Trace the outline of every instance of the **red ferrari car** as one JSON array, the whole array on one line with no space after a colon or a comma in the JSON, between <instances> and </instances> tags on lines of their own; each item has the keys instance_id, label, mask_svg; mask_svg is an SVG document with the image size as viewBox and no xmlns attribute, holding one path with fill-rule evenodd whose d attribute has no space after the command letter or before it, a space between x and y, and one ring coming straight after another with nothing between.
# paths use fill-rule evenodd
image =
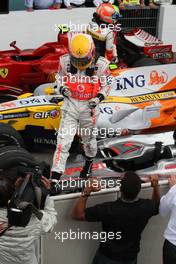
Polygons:
<instances>
[{"instance_id":1,"label":"red ferrari car","mask_svg":"<svg viewBox=\"0 0 176 264\"><path fill-rule=\"evenodd\" d=\"M21 94L23 93L23 89L19 88L11 87L13 86L0 85L0 100L1 104L3 102L14 100Z\"/></svg>"},{"instance_id":2,"label":"red ferrari car","mask_svg":"<svg viewBox=\"0 0 176 264\"><path fill-rule=\"evenodd\" d=\"M62 37L61 41L56 42L52 42L46 43L36 49L32 49L20 50L16 45L15 41L9 45L15 49L0 52L0 94L7 94L4 90L7 90L13 95L13 91L7 89L9 86L14 87L19 87L24 92L33 91L38 85L49 82L53 81L53 73L57 73L59 57L64 54L68 52L67 44ZM19 94L14 91L15 95Z\"/></svg>"},{"instance_id":3,"label":"red ferrari car","mask_svg":"<svg viewBox=\"0 0 176 264\"><path fill-rule=\"evenodd\" d=\"M10 95L10 100L24 92L33 92L36 87L44 83L53 82L55 79L55 73L58 71L59 57L68 52L68 34L62 33L64 34L58 34L58 38L57 42L52 42L46 43L36 49L30 49L22 50L17 47L15 41L10 44L13 49L5 51L0 51L0 102L7 100ZM135 29L129 32L120 32L118 39L118 53L121 65L125 68L134 68L143 66L147 66L163 64L170 64L175 62L175 56L172 50L172 45L165 45L158 39L152 36L143 30L139 29ZM116 76L120 75L117 67L117 72L113 70L111 71L112 75ZM18 87L14 88L11 87Z\"/></svg>"}]
</instances>

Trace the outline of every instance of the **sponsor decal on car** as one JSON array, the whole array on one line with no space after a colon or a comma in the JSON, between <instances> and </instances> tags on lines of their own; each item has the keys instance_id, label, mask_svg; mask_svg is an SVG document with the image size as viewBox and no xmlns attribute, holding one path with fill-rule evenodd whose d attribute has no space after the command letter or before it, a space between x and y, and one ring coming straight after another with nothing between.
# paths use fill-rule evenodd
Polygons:
<instances>
[{"instance_id":1,"label":"sponsor decal on car","mask_svg":"<svg viewBox=\"0 0 176 264\"><path fill-rule=\"evenodd\" d=\"M176 93L173 91L168 91L170 92L159 93L149 94L133 97L131 97L131 102L134 103L139 103L146 102L150 101L161 100L176 98Z\"/></svg>"},{"instance_id":2,"label":"sponsor decal on car","mask_svg":"<svg viewBox=\"0 0 176 264\"><path fill-rule=\"evenodd\" d=\"M36 119L41 119L54 118L52 119L58 118L59 114L59 111L57 110L51 110L53 111L42 112L38 112L34 113L33 117Z\"/></svg>"},{"instance_id":3,"label":"sponsor decal on car","mask_svg":"<svg viewBox=\"0 0 176 264\"><path fill-rule=\"evenodd\" d=\"M25 107L39 106L40 104L40 106L45 105L52 105L52 103L47 100L48 99L44 96L38 96L36 97L31 97L19 100L16 100L11 102L7 102L0 104L0 110L6 110Z\"/></svg>"},{"instance_id":4,"label":"sponsor decal on car","mask_svg":"<svg viewBox=\"0 0 176 264\"><path fill-rule=\"evenodd\" d=\"M162 92L146 94L142 95L127 97L121 97L109 96L108 99L103 102L104 103L122 103L129 104L142 103L152 101L162 100L169 99L174 99L176 98L176 94L175 91L170 91L166 92ZM103 111L101 108L101 112ZM104 111L105 113L105 110Z\"/></svg>"},{"instance_id":5,"label":"sponsor decal on car","mask_svg":"<svg viewBox=\"0 0 176 264\"><path fill-rule=\"evenodd\" d=\"M4 102L6 103L2 103L0 106L0 110L2 110L10 108L14 108L16 106L15 102Z\"/></svg>"},{"instance_id":6,"label":"sponsor decal on car","mask_svg":"<svg viewBox=\"0 0 176 264\"><path fill-rule=\"evenodd\" d=\"M128 96L126 97L142 95L146 92L146 93L150 92L159 92L159 90L170 90L175 89L176 82L175 71L175 64L169 64L165 65L156 65L140 67L133 68L121 69L119 70L117 75L115 76L112 84L112 88L109 93L110 96L123 96L121 97Z\"/></svg>"},{"instance_id":7,"label":"sponsor decal on car","mask_svg":"<svg viewBox=\"0 0 176 264\"><path fill-rule=\"evenodd\" d=\"M146 82L145 77L142 73L141 75L133 76L118 78L116 80L116 90L125 90L130 88L139 87L141 88L145 86Z\"/></svg>"},{"instance_id":8,"label":"sponsor decal on car","mask_svg":"<svg viewBox=\"0 0 176 264\"><path fill-rule=\"evenodd\" d=\"M5 79L7 77L9 70L8 72L8 68L0 68L0 76Z\"/></svg>"},{"instance_id":9,"label":"sponsor decal on car","mask_svg":"<svg viewBox=\"0 0 176 264\"><path fill-rule=\"evenodd\" d=\"M149 85L154 85L163 84L167 83L168 79L168 76L166 72L164 71L163 70L161 74L159 73L157 72L159 71L154 70L152 72L151 70L150 76Z\"/></svg>"},{"instance_id":10,"label":"sponsor decal on car","mask_svg":"<svg viewBox=\"0 0 176 264\"><path fill-rule=\"evenodd\" d=\"M159 53L153 54L153 59L172 59L173 55L172 54L168 52L169 53Z\"/></svg>"},{"instance_id":11,"label":"sponsor decal on car","mask_svg":"<svg viewBox=\"0 0 176 264\"><path fill-rule=\"evenodd\" d=\"M12 119L17 118L25 118L30 116L30 113L26 112L22 112L24 113L19 113L5 114L1 114L0 116L0 120Z\"/></svg>"},{"instance_id":12,"label":"sponsor decal on car","mask_svg":"<svg viewBox=\"0 0 176 264\"><path fill-rule=\"evenodd\" d=\"M25 99L19 100L18 104L19 103L21 105L25 106L30 104L32 105L36 105L44 103L48 103L48 100L44 97L40 97L38 98L34 97L32 98L33 97Z\"/></svg>"},{"instance_id":13,"label":"sponsor decal on car","mask_svg":"<svg viewBox=\"0 0 176 264\"><path fill-rule=\"evenodd\" d=\"M33 142L37 144L41 144L52 145L56 145L57 142L56 139L41 138L34 138Z\"/></svg>"},{"instance_id":14,"label":"sponsor decal on car","mask_svg":"<svg viewBox=\"0 0 176 264\"><path fill-rule=\"evenodd\" d=\"M111 115L113 112L112 108L107 106L108 107L100 107L100 113L105 113Z\"/></svg>"}]
</instances>

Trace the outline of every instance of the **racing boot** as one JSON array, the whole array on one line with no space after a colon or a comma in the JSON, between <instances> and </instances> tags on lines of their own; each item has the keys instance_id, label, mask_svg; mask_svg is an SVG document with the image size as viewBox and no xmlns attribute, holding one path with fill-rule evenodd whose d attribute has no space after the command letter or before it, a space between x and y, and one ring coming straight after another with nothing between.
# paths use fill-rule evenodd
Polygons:
<instances>
[{"instance_id":1,"label":"racing boot","mask_svg":"<svg viewBox=\"0 0 176 264\"><path fill-rule=\"evenodd\" d=\"M61 188L60 179L62 175L62 173L59 173L55 171L51 171L51 175L50 176L51 182L50 195L52 196L60 194L62 190Z\"/></svg>"},{"instance_id":2,"label":"racing boot","mask_svg":"<svg viewBox=\"0 0 176 264\"><path fill-rule=\"evenodd\" d=\"M86 178L90 177L90 176L92 172L93 158L94 157L86 157L85 163L83 168L81 172L80 173L80 178Z\"/></svg>"}]
</instances>

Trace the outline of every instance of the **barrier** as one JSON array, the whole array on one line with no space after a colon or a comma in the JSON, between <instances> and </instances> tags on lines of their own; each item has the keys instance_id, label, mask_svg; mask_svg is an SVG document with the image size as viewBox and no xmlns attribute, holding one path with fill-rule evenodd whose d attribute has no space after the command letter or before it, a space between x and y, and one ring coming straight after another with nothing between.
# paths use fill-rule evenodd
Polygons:
<instances>
[{"instance_id":1,"label":"barrier","mask_svg":"<svg viewBox=\"0 0 176 264\"><path fill-rule=\"evenodd\" d=\"M42 238L40 246L41 250L41 255L40 264L56 263L60 263L85 264L91 264L91 261L96 251L99 242L95 240L84 239L66 240L62 243L58 237L58 232L68 232L70 228L72 232L79 232L79 234L82 232L91 232L95 231L100 232L101 228L99 223L93 223L74 221L71 219L70 214L76 199L80 194L70 194L58 196L53 198L55 202L55 206L58 213L58 223L56 227L52 233ZM161 258L162 250L163 238L162 238L167 219L163 219L159 216L156 216L151 219L142 236L141 251L140 251L138 264L158 264L162 263ZM107 201L111 201L116 199L117 195L117 189L112 189L110 190L102 191L98 193L94 193L88 200L88 206L90 206ZM149 188L148 184L143 186L140 197L145 198L151 198L151 188ZM167 191L166 182L161 183L161 193L163 194Z\"/></svg>"},{"instance_id":2,"label":"barrier","mask_svg":"<svg viewBox=\"0 0 176 264\"><path fill-rule=\"evenodd\" d=\"M157 9L153 9L145 8L141 9L137 8L139 9L129 9L121 11L122 17L119 21L122 25L122 27L124 30L128 29L132 29L137 27L141 28L151 34L155 36L157 36L158 22L159 12L159 8Z\"/></svg>"},{"instance_id":3,"label":"barrier","mask_svg":"<svg viewBox=\"0 0 176 264\"><path fill-rule=\"evenodd\" d=\"M160 11L159 18L159 22L158 35L160 39L169 44L173 44L173 47L176 52L176 42L175 25L175 19L176 9L176 5L169 5L167 6L161 6Z\"/></svg>"},{"instance_id":4,"label":"barrier","mask_svg":"<svg viewBox=\"0 0 176 264\"><path fill-rule=\"evenodd\" d=\"M16 39L17 45L22 48L35 48L42 44L46 42L55 41L57 37L57 33L55 30L55 24L67 24L71 22L77 25L86 24L91 20L95 8L78 8L80 9L67 10L63 9L59 10L36 10L35 12L31 13L24 11L11 12L7 15L1 15L1 19L0 36L1 34L0 50L8 49L9 43ZM176 51L176 38L173 20L175 19L176 6L172 6L162 6L161 11L159 16L158 31L158 36L162 39L167 43L172 43ZM155 17L155 19L153 20L149 18L149 13L147 16L141 23L143 23L142 26L145 29L147 23L151 23L150 28L151 31L155 30L156 17L157 13L150 15ZM124 19L123 25L125 29L131 20L131 27L135 26L137 22L136 22L130 18L130 12ZM137 17L135 21L139 20ZM152 12L157 12L153 10ZM139 12L143 12L142 10Z\"/></svg>"},{"instance_id":5,"label":"barrier","mask_svg":"<svg viewBox=\"0 0 176 264\"><path fill-rule=\"evenodd\" d=\"M9 0L9 9L10 11L25 10L24 0Z\"/></svg>"},{"instance_id":6,"label":"barrier","mask_svg":"<svg viewBox=\"0 0 176 264\"><path fill-rule=\"evenodd\" d=\"M138 8L135 8L131 9L121 10L122 18L118 21L122 24L122 28L125 29L130 29L135 27L139 27L145 30L151 34L155 35L157 34L157 30L158 20L159 9L154 9L144 8L142 9ZM18 0L18 2L11 0L10 1L10 10L25 10L24 1L25 0ZM62 10L58 10L61 11L62 13ZM68 11L66 10L65 10L66 12Z\"/></svg>"}]
</instances>

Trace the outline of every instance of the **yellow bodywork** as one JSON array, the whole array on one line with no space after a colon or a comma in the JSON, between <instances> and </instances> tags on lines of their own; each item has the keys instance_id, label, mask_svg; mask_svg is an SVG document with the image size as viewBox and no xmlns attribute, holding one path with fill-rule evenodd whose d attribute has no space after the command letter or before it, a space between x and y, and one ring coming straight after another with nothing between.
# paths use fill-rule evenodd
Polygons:
<instances>
[{"instance_id":1,"label":"yellow bodywork","mask_svg":"<svg viewBox=\"0 0 176 264\"><path fill-rule=\"evenodd\" d=\"M60 103L56 104L52 104L36 106L32 106L13 109L3 110L2 112L0 109L0 122L3 123L7 123L14 127L17 131L21 131L25 130L26 126L41 126L45 128L43 129L50 130L54 130L59 128L61 116L61 111L60 107L62 103L61 101ZM10 104L14 105L13 104L13 101L2 104L5 105L7 109ZM19 97L20 98L27 98L27 97L32 94L25 94ZM2 116L4 117L2 120Z\"/></svg>"}]
</instances>

